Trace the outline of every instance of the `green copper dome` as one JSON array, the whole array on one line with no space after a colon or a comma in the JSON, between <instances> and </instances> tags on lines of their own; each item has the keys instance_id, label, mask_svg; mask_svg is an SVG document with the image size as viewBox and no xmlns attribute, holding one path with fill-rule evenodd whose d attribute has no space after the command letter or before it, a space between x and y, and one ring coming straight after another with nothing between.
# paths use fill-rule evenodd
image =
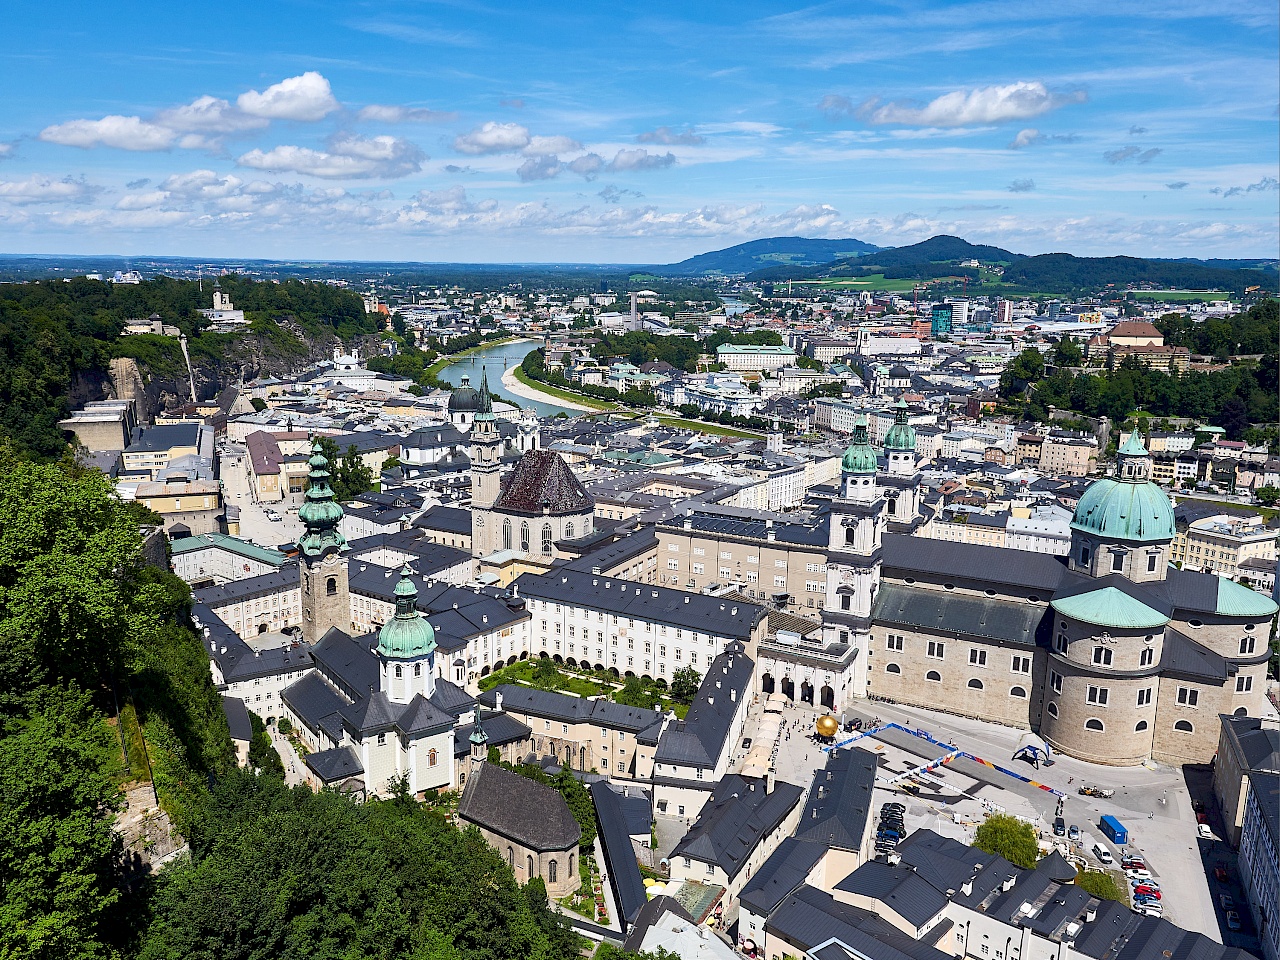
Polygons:
<instances>
[{"instance_id":1,"label":"green copper dome","mask_svg":"<svg viewBox=\"0 0 1280 960\"><path fill-rule=\"evenodd\" d=\"M334 493L329 484L328 460L323 456L321 445L317 442L313 445L305 502L299 509L299 520L306 526L306 531L298 541L301 552L308 557L321 557L328 553L341 551L346 545L345 537L337 529L344 515L343 507L334 500Z\"/></svg>"},{"instance_id":2,"label":"green copper dome","mask_svg":"<svg viewBox=\"0 0 1280 960\"><path fill-rule=\"evenodd\" d=\"M868 437L867 420L864 414L856 418L850 445L846 450L842 459L842 471L849 473L874 473L877 469L877 458L874 448L870 445Z\"/></svg>"},{"instance_id":3,"label":"green copper dome","mask_svg":"<svg viewBox=\"0 0 1280 960\"><path fill-rule=\"evenodd\" d=\"M900 398L894 406L894 423L887 432L884 441L885 450L914 451L916 446L916 434L914 428L908 423L908 409L904 400Z\"/></svg>"},{"instance_id":4,"label":"green copper dome","mask_svg":"<svg viewBox=\"0 0 1280 960\"><path fill-rule=\"evenodd\" d=\"M1079 501L1071 525L1073 529L1107 540L1155 543L1171 541L1176 533L1172 505L1164 492L1148 479L1150 464L1148 453L1135 432L1119 450L1116 476L1100 479L1091 484Z\"/></svg>"},{"instance_id":5,"label":"green copper dome","mask_svg":"<svg viewBox=\"0 0 1280 960\"><path fill-rule=\"evenodd\" d=\"M415 606L418 592L410 577L411 571L406 565L401 571L401 579L395 588L396 612L393 618L379 630L377 649L380 655L391 658L404 659L415 659L431 654L436 648L434 629L419 613Z\"/></svg>"}]
</instances>

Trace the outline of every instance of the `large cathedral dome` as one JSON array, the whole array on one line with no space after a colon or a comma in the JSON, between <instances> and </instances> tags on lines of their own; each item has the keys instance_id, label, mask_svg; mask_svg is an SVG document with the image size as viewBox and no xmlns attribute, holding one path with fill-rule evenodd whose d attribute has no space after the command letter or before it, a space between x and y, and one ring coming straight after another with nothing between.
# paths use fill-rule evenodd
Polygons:
<instances>
[{"instance_id":1,"label":"large cathedral dome","mask_svg":"<svg viewBox=\"0 0 1280 960\"><path fill-rule=\"evenodd\" d=\"M1168 497L1157 485L1149 480L1149 455L1134 432L1118 452L1119 463L1115 476L1098 480L1091 484L1079 501L1071 525L1073 529L1106 540L1152 543L1171 541L1175 535L1174 512Z\"/></svg>"}]
</instances>

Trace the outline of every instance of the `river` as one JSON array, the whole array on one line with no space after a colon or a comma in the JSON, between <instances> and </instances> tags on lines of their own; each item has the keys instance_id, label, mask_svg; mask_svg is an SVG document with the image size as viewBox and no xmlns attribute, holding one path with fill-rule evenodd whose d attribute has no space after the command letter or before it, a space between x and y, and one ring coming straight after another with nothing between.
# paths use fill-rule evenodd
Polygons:
<instances>
[{"instance_id":1,"label":"river","mask_svg":"<svg viewBox=\"0 0 1280 960\"><path fill-rule=\"evenodd\" d=\"M501 377L503 372L519 365L525 356L539 344L536 340L521 340L487 347L473 352L457 361L446 366L438 375L438 379L458 386L464 376L469 377L471 386L478 389L483 371L488 368L490 389L496 393L501 393ZM531 407L539 416L549 418L563 412L571 417L580 415L580 411L574 411L549 400L532 400L520 398L510 398L524 408Z\"/></svg>"}]
</instances>

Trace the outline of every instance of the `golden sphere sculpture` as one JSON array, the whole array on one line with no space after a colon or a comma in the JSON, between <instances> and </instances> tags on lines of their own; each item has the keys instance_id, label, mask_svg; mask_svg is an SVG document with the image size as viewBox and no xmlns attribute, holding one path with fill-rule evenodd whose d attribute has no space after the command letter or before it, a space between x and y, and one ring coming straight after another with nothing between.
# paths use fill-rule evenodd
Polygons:
<instances>
[{"instance_id":1,"label":"golden sphere sculpture","mask_svg":"<svg viewBox=\"0 0 1280 960\"><path fill-rule=\"evenodd\" d=\"M832 737L839 731L839 721L833 716L829 714L818 717L815 726L816 731L820 736L827 737Z\"/></svg>"}]
</instances>

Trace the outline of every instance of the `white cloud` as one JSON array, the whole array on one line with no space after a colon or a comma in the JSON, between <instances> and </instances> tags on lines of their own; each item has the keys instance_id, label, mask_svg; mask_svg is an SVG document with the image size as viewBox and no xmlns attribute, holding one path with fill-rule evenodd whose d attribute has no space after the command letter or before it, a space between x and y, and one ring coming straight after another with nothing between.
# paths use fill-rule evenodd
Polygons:
<instances>
[{"instance_id":1,"label":"white cloud","mask_svg":"<svg viewBox=\"0 0 1280 960\"><path fill-rule=\"evenodd\" d=\"M414 108L401 106L372 104L364 107L357 113L357 118L362 121L393 123L422 122L440 122L456 119L456 113L437 111L425 108Z\"/></svg>"},{"instance_id":2,"label":"white cloud","mask_svg":"<svg viewBox=\"0 0 1280 960\"><path fill-rule=\"evenodd\" d=\"M1021 130L1009 144L1009 149L1019 149L1036 144L1043 140L1043 136L1038 129L1031 128Z\"/></svg>"},{"instance_id":3,"label":"white cloud","mask_svg":"<svg viewBox=\"0 0 1280 960\"><path fill-rule=\"evenodd\" d=\"M16 143L12 142L0 142L0 159L4 159L12 155L16 147Z\"/></svg>"},{"instance_id":4,"label":"white cloud","mask_svg":"<svg viewBox=\"0 0 1280 960\"><path fill-rule=\"evenodd\" d=\"M252 90L240 95L236 103L243 112L252 116L270 119L305 121L317 121L339 108L338 102L332 93L329 81L318 72L308 71L299 76L288 78L260 92Z\"/></svg>"},{"instance_id":5,"label":"white cloud","mask_svg":"<svg viewBox=\"0 0 1280 960\"><path fill-rule=\"evenodd\" d=\"M818 109L830 119L837 119L854 115L856 108L852 100L847 96L836 94L826 94L818 104Z\"/></svg>"},{"instance_id":6,"label":"white cloud","mask_svg":"<svg viewBox=\"0 0 1280 960\"><path fill-rule=\"evenodd\" d=\"M1140 164L1146 164L1150 162L1163 152L1161 148L1152 148L1145 150L1133 145L1129 145L1125 147L1110 151L1104 152L1103 157L1107 162L1114 165L1132 160Z\"/></svg>"},{"instance_id":7,"label":"white cloud","mask_svg":"<svg viewBox=\"0 0 1280 960\"><path fill-rule=\"evenodd\" d=\"M33 175L22 181L0 181L0 200L15 204L71 203L80 204L91 202L105 188L87 183L83 178L77 179L69 177L58 179L37 175Z\"/></svg>"},{"instance_id":8,"label":"white cloud","mask_svg":"<svg viewBox=\"0 0 1280 960\"><path fill-rule=\"evenodd\" d=\"M266 127L269 121L259 116L251 116L230 104L227 100L205 95L188 104L160 111L155 118L156 124L176 131L220 134Z\"/></svg>"},{"instance_id":9,"label":"white cloud","mask_svg":"<svg viewBox=\"0 0 1280 960\"><path fill-rule=\"evenodd\" d=\"M524 161L516 171L519 178L525 182L550 179L558 175L562 168L562 164L554 154L545 156L531 157Z\"/></svg>"},{"instance_id":10,"label":"white cloud","mask_svg":"<svg viewBox=\"0 0 1280 960\"><path fill-rule=\"evenodd\" d=\"M535 157L574 152L583 148L580 143L566 136L533 136L522 151L526 156Z\"/></svg>"},{"instance_id":11,"label":"white cloud","mask_svg":"<svg viewBox=\"0 0 1280 960\"><path fill-rule=\"evenodd\" d=\"M655 130L640 133L635 139L640 143L651 143L665 145L674 145L695 146L705 144L705 138L692 130L676 131L666 126L659 126Z\"/></svg>"},{"instance_id":12,"label":"white cloud","mask_svg":"<svg viewBox=\"0 0 1280 960\"><path fill-rule=\"evenodd\" d=\"M516 152L529 145L531 141L529 130L520 124L489 121L466 134L456 137L453 143L454 149L461 153L473 155Z\"/></svg>"},{"instance_id":13,"label":"white cloud","mask_svg":"<svg viewBox=\"0 0 1280 960\"><path fill-rule=\"evenodd\" d=\"M1010 192L1017 193L1023 193L1030 192L1035 190L1035 181L1029 178L1020 178L1012 181L1006 189Z\"/></svg>"},{"instance_id":14,"label":"white cloud","mask_svg":"<svg viewBox=\"0 0 1280 960\"><path fill-rule=\"evenodd\" d=\"M426 156L417 146L407 141L388 136L369 138L346 136L330 140L328 152L292 145L280 145L268 151L254 149L238 158L237 163L242 166L269 171L288 171L325 179L391 179L418 173Z\"/></svg>"},{"instance_id":15,"label":"white cloud","mask_svg":"<svg viewBox=\"0 0 1280 960\"><path fill-rule=\"evenodd\" d=\"M161 206L169 199L169 194L162 190L126 194L115 203L114 208L118 210L143 210Z\"/></svg>"},{"instance_id":16,"label":"white cloud","mask_svg":"<svg viewBox=\"0 0 1280 960\"><path fill-rule=\"evenodd\" d=\"M232 175L222 176L211 170L201 169L189 173L172 175L159 185L161 190L178 197L190 200L216 200L237 193L243 185L243 180Z\"/></svg>"},{"instance_id":17,"label":"white cloud","mask_svg":"<svg viewBox=\"0 0 1280 960\"><path fill-rule=\"evenodd\" d=\"M572 172L581 176L588 181L592 180L605 168L606 164L603 157L595 153L587 153L567 163L566 168Z\"/></svg>"},{"instance_id":18,"label":"white cloud","mask_svg":"<svg viewBox=\"0 0 1280 960\"><path fill-rule=\"evenodd\" d=\"M669 152L663 155L651 154L646 149L624 149L619 151L609 165L609 169L617 171L659 169L671 166L677 162L675 156Z\"/></svg>"},{"instance_id":19,"label":"white cloud","mask_svg":"<svg viewBox=\"0 0 1280 960\"><path fill-rule=\"evenodd\" d=\"M43 141L86 149L102 145L132 151L154 151L171 149L177 136L172 129L143 120L136 116L109 115L99 120L75 120L46 127L38 136Z\"/></svg>"},{"instance_id":20,"label":"white cloud","mask_svg":"<svg viewBox=\"0 0 1280 960\"><path fill-rule=\"evenodd\" d=\"M1267 176L1254 183L1244 186L1233 186L1228 188L1216 187L1210 189L1210 193L1220 195L1225 198L1257 192L1266 192L1280 189L1280 181L1273 177Z\"/></svg>"},{"instance_id":21,"label":"white cloud","mask_svg":"<svg viewBox=\"0 0 1280 960\"><path fill-rule=\"evenodd\" d=\"M1015 83L947 93L923 105L902 101L884 103L875 97L863 102L856 110L857 116L871 124L946 127L1007 122L1034 118L1066 104L1082 102L1087 99L1083 91L1052 92L1040 81L1021 81Z\"/></svg>"}]
</instances>

